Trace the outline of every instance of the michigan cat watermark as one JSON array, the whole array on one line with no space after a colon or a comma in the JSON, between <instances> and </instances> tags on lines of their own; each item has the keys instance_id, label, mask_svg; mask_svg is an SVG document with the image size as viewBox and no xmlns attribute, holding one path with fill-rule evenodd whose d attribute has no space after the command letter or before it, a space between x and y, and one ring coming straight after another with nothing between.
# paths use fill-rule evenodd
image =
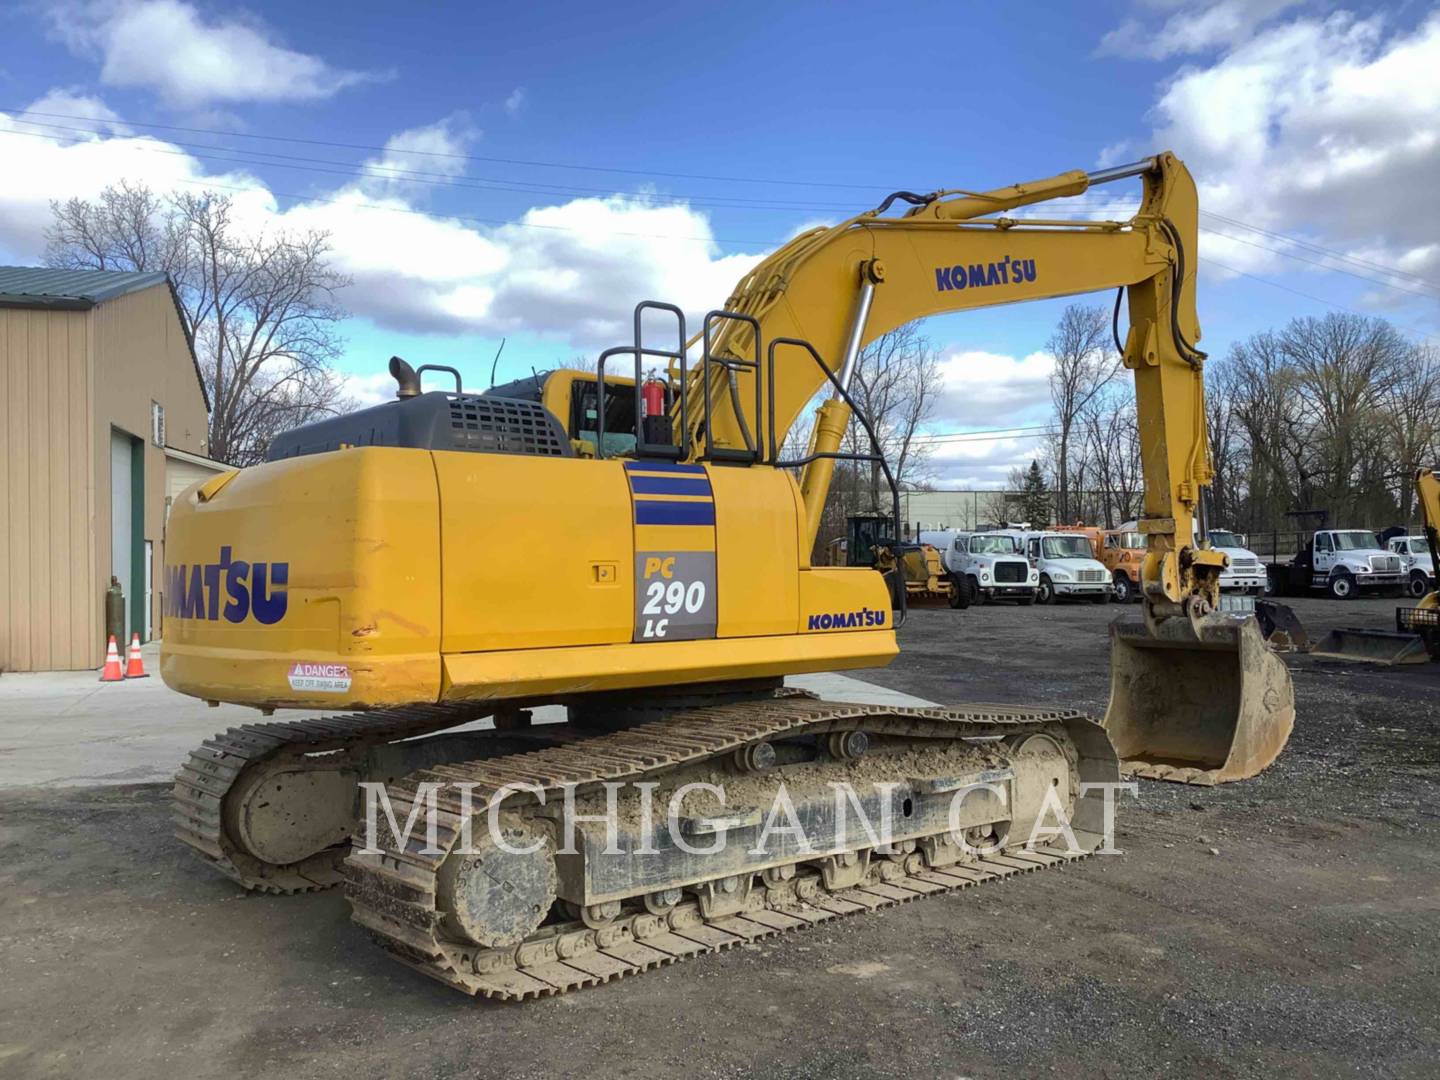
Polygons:
<instances>
[{"instance_id":1,"label":"michigan cat watermark","mask_svg":"<svg viewBox=\"0 0 1440 1080\"><path fill-rule=\"evenodd\" d=\"M1078 783L1073 794L1047 785L1036 806L1011 806L1012 785L999 780L983 779L944 791L919 792L898 782L855 785L845 781L827 781L822 791L809 784L797 797L783 781L776 784L767 805L731 801L723 784L696 781L660 791L660 782L620 782L549 787L517 782L495 789L476 783L419 783L413 800L402 799L403 821L385 784L364 781L364 856L385 854L381 839L387 832L396 849L410 848L423 855L532 854L549 845L556 854L637 858L675 851L694 856L716 855L739 843L753 859L782 856L796 861L867 849L889 854L905 843L938 835L957 845L966 856L983 857L1011 849L1059 848L1071 853L1120 854L1114 843L1115 806L1119 795L1138 796L1137 783L1124 781ZM518 810L534 825L520 843L511 824ZM1084 825L1075 821L1083 809Z\"/></svg>"}]
</instances>

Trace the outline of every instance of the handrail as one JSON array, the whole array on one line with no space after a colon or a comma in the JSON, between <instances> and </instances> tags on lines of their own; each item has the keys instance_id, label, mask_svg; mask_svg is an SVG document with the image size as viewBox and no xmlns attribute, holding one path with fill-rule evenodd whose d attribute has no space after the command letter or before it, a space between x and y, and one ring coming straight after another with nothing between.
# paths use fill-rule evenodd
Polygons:
<instances>
[{"instance_id":1,"label":"handrail","mask_svg":"<svg viewBox=\"0 0 1440 1080\"><path fill-rule=\"evenodd\" d=\"M780 337L770 341L767 351L767 376L769 405L767 415L767 432L772 452L769 464L777 468L798 468L820 459L878 463L884 475L892 497L892 525L895 532L894 543L899 546L900 518L899 490L870 420L863 411L856 408L847 390L823 360L810 342L800 338ZM782 345L803 348L822 370L835 390L861 424L872 448L870 453L826 452L811 453L796 460L779 460L775 429L774 396L775 354ZM895 555L898 605L895 609L894 625L896 629L903 625L908 609L908 601L899 551Z\"/></svg>"},{"instance_id":2,"label":"handrail","mask_svg":"<svg viewBox=\"0 0 1440 1080\"><path fill-rule=\"evenodd\" d=\"M717 364L729 372L733 369L752 369L755 374L755 414L757 422L763 411L763 398L760 354L761 332L758 319L745 313L716 309L705 314L702 330L702 384L704 391L705 460L739 463L755 463L764 461L766 457L764 444L756 445L758 439L750 432L739 404L738 392L732 391L731 399L737 423L746 441L746 449L718 448L714 445L711 420L712 402L711 363ZM739 321L749 325L754 336L755 360L746 360L736 357L714 357L711 351L711 327L721 321Z\"/></svg>"}]
</instances>

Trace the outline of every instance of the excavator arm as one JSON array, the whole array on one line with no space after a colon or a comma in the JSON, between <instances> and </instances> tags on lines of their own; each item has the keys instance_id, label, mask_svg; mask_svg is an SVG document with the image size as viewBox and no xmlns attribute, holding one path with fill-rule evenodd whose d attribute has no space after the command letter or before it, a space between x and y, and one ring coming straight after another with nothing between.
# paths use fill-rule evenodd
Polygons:
<instances>
[{"instance_id":1,"label":"excavator arm","mask_svg":"<svg viewBox=\"0 0 1440 1080\"><path fill-rule=\"evenodd\" d=\"M1144 627L1118 624L1113 633L1111 706L1107 724L1121 754L1149 775L1208 783L1254 775L1280 753L1293 721L1293 691L1283 665L1266 651L1252 619L1215 615L1224 556L1207 548L1202 491L1211 478L1195 290L1198 202L1193 177L1173 154L1165 153L1128 165L1089 174L1077 171L987 192L896 193L879 207L837 225L802 233L761 262L736 285L709 346L708 376L689 380L689 445L698 457L704 446L769 453L827 382L826 374L809 361L774 365L772 397L749 381L769 376L755 343L791 337L809 341L842 386L847 388L862 348L891 329L927 316L1108 289L1123 289L1128 302L1128 328L1121 352L1135 385L1145 495L1139 527L1148 540L1143 573ZM1145 189L1138 212L1126 222L1006 217L1008 210L1083 193L1093 186L1132 177L1140 177ZM807 465L800 485L812 544L828 491L835 459L819 455ZM851 416L841 393L820 407L811 441L812 456L837 452ZM903 215L890 213L896 202L910 205Z\"/></svg>"}]
</instances>

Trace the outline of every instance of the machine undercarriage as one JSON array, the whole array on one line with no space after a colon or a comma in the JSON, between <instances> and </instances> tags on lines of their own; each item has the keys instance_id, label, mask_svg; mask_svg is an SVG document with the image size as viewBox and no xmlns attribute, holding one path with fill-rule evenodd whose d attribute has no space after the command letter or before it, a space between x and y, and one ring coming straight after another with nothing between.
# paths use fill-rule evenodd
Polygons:
<instances>
[{"instance_id":1,"label":"machine undercarriage","mask_svg":"<svg viewBox=\"0 0 1440 1080\"><path fill-rule=\"evenodd\" d=\"M569 990L812 923L1080 858L1102 843L1105 814L1100 786L1118 779L1116 758L1100 726L1077 712L986 705L944 709L889 709L825 702L799 692L779 691L762 698L685 709L632 726L563 723L424 735L440 726L474 721L481 709L418 709L233 729L197 750L176 783L177 834L213 865L249 888L276 893L345 885L357 922L402 961L469 994L520 999ZM383 783L394 824L406 822L419 803L415 827L402 842L381 813L360 806L360 779ZM1038 819L1040 842L1027 848Z\"/></svg>"}]
</instances>

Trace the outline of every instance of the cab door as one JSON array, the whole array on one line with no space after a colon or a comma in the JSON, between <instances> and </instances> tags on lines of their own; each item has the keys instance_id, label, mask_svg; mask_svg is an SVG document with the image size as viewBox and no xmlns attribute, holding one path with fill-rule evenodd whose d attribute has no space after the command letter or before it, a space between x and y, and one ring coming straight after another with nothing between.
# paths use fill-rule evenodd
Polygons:
<instances>
[{"instance_id":1,"label":"cab door","mask_svg":"<svg viewBox=\"0 0 1440 1080\"><path fill-rule=\"evenodd\" d=\"M1315 536L1314 544L1313 565L1315 579L1327 578L1334 560L1333 542L1330 533L1320 533Z\"/></svg>"},{"instance_id":2,"label":"cab door","mask_svg":"<svg viewBox=\"0 0 1440 1080\"><path fill-rule=\"evenodd\" d=\"M1409 540L1400 538L1392 538L1388 544L1388 550L1399 557L1401 570L1408 573L1411 568L1413 561L1409 551Z\"/></svg>"}]
</instances>

